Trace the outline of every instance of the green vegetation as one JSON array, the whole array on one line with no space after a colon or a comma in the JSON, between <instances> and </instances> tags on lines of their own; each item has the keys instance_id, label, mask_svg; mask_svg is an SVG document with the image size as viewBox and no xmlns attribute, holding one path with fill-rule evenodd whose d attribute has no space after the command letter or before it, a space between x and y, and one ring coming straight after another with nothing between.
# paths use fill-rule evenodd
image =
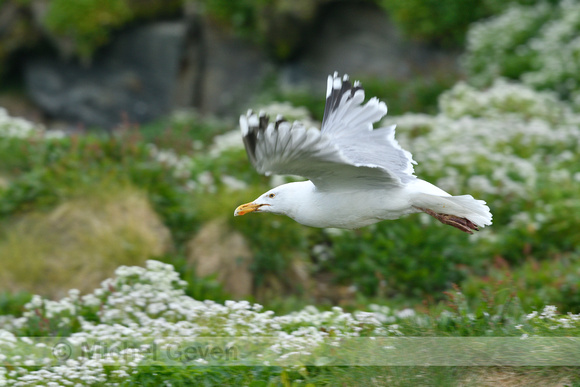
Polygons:
<instances>
[{"instance_id":1,"label":"green vegetation","mask_svg":"<svg viewBox=\"0 0 580 387\"><path fill-rule=\"evenodd\" d=\"M379 4L386 9L391 17L403 30L409 37L431 43L436 43L448 46L458 46L462 45L468 26L473 22L489 15L490 11L486 1L476 0L457 1L453 0L409 0L405 1L389 0L378 0Z\"/></svg>"},{"instance_id":2,"label":"green vegetation","mask_svg":"<svg viewBox=\"0 0 580 387\"><path fill-rule=\"evenodd\" d=\"M558 5L538 5L532 0L505 9L502 1L481 2L497 16L471 26L465 63L469 76L467 83L441 77L404 84L362 79L368 97L378 95L389 104L389 115L381 125L397 124L397 140L417 159L416 174L454 194L469 193L488 202L494 216L493 225L470 237L421 214L352 231L310 229L283 217L268 215L232 217L233 208L289 178L259 176L250 166L235 124L183 112L143 127L126 126L113 135L64 135L0 113L0 384L38 385L49 377L62 384L159 385L169 380L175 385L207 384L222 385L496 385L507 380L530 385L580 385L577 367L550 367L363 367L330 365L338 352L320 352L319 343L341 337L507 337L517 339L578 337L580 333L580 234L578 230L580 168L577 63L578 2L569 0ZM213 274L200 279L188 256L187 245L208 222L223 218L224 232L242 234L253 256L251 301L258 300L266 307L233 300ZM274 340L263 352L276 362L287 355L290 363L207 366L204 358L157 359L154 363L135 343L140 339L196 335L232 339L241 335ZM24 363L37 347L17 336L72 336L79 340L106 337L130 342L140 367L121 357L109 364L96 356L88 362L49 364ZM295 91L289 93L267 85L255 107L315 125L323 112L324 97ZM304 365L291 357L304 350L314 354L320 363ZM397 12L430 7L430 1L399 3ZM229 2L239 9L230 16L267 3L261 2ZM440 20L452 41L457 37L449 20ZM417 22L417 30L429 35L435 27ZM455 24L458 32L465 27L463 22ZM461 15L456 7L449 17Z\"/></svg>"},{"instance_id":3,"label":"green vegetation","mask_svg":"<svg viewBox=\"0 0 580 387\"><path fill-rule=\"evenodd\" d=\"M2 263L3 269L0 275L3 290L35 292L54 297L62 295L64 283L84 292L93 290L102 279L109 275L121 264L142 265L147 257L158 256L170 248L169 233L151 207L148 200L142 192L126 187L109 184L94 184L88 192L79 190L76 195L48 212L32 212L20 217L13 227L7 228L0 242L0 250L7 259Z\"/></svg>"},{"instance_id":4,"label":"green vegetation","mask_svg":"<svg viewBox=\"0 0 580 387\"><path fill-rule=\"evenodd\" d=\"M121 29L147 20L179 16L191 0L151 0L147 1L127 0L85 0L81 1L55 0L48 2L43 12L33 9L30 0L5 0L0 3L0 7L12 7L18 11L0 36L0 57L10 69L13 56L23 50L36 49L48 42L64 56L79 58L85 62L89 62L97 50L109 42L113 34ZM325 2L320 1L296 0L291 2L274 0L199 0L195 6L209 19L233 30L236 34L261 46L275 59L284 61L292 58L299 50L316 16L317 7ZM523 0L506 2L495 0L474 0L456 1L414 0L408 1L384 0L371 0L385 10L404 33L413 39L448 46L458 47L463 43L465 32L471 22L503 12L508 4L536 4L537 0Z\"/></svg>"},{"instance_id":5,"label":"green vegetation","mask_svg":"<svg viewBox=\"0 0 580 387\"><path fill-rule=\"evenodd\" d=\"M147 260L146 268L122 266L95 291L82 296L74 289L56 302L36 296L25 307L22 319L8 316L0 320L0 347L6 367L0 368L0 381L5 384L34 385L47 380L64 385L85 384L158 385L170 381L172 385L211 384L213 385L358 385L384 380L390 385L408 385L409 379L430 385L454 385L464 381L490 382L514 374L520 380L532 374L534 382L548 385L565 379L571 386L580 382L578 373L571 367L487 368L485 376L479 367L489 359L519 359L527 354L520 349L538 342L532 336L541 335L539 358L555 366L571 363L563 357L561 343L571 343L569 337L580 334L580 315L559 315L557 307L547 306L540 311L524 314L514 296L489 296L476 310L457 288L447 293L447 303L426 313L369 305L370 312L347 313L336 306L329 312L310 307L282 316L245 301L226 301L224 304L207 301L202 303L183 294L184 283L172 266ZM474 366L471 367L423 367L417 356L427 356L435 362L454 358L454 351L469 349L472 338L488 344L493 339L496 345L470 353ZM447 346L451 351L425 353L420 349L413 357L395 346L383 347L381 343L404 343L405 348L422 339L428 345ZM385 359L377 356L379 350L391 359L409 361L410 367L377 366ZM392 351L400 351L403 358L392 359ZM445 339L460 339L450 348ZM467 365L468 358L451 360ZM412 341L400 341L412 335ZM362 368L353 364L370 364ZM69 338L59 342L58 337Z\"/></svg>"},{"instance_id":6,"label":"green vegetation","mask_svg":"<svg viewBox=\"0 0 580 387\"><path fill-rule=\"evenodd\" d=\"M580 4L576 1L562 1L555 4L541 3L531 6L514 5L495 17L475 24L470 28L467 38L467 51L464 62L470 81L479 87L489 85L498 77L504 77L521 81L526 84L540 90L550 90L559 94L562 98L572 101L576 106L580 106L580 71L577 58L579 54L578 43L578 32L580 28Z\"/></svg>"},{"instance_id":7,"label":"green vegetation","mask_svg":"<svg viewBox=\"0 0 580 387\"><path fill-rule=\"evenodd\" d=\"M251 271L257 296L275 298L280 294L292 295L294 305L312 302L312 298L298 299L321 277L330 290L318 293L317 298L355 307L373 299L389 297L401 305L414 305L429 297L438 302L452 285L467 283L472 295L491 286L490 282L472 279L499 275L494 262L501 258L514 273L529 262L561 262L549 271L566 266L570 277L514 283L511 290L518 292L524 309L553 303L564 311L579 311L572 283L577 277L578 234L574 232L580 160L576 151L579 116L552 94L536 92L525 86L499 82L484 93L461 82L439 98L439 115L410 114L386 119L383 124L398 124L397 139L416 156L418 175L457 195L468 192L488 202L494 215L494 225L469 237L418 214L398 221L388 221L356 231L318 230L304 227L284 217L268 216L231 217L233 209L277 183L250 169L237 129L211 138L211 132L224 132L226 125L183 113L149 128L125 130L116 135L51 138L34 128L11 125L11 135L0 137L4 160L1 172L8 182L0 192L0 209L6 226L18 220L21 226L3 232L4 246L31 245L26 241L5 243L19 235L37 235L23 230L33 224L42 231L43 219L61 208L75 208L75 198L90 192L106 192L121 200L106 184L134 189L146 196L170 233L172 250L155 250L140 258L162 255L165 261L175 263L185 277L194 278L193 268L183 263L187 243L208 220L225 218L230 229L244 235L254 255ZM264 107L271 115L282 114L292 119L309 120L307 110L280 103ZM210 277L204 285L192 283L189 294L198 297L225 297ZM288 274L296 260L306 262L307 280L298 282ZM526 295L526 285L536 290L544 285L558 285L559 292L545 291ZM121 249L126 258L114 258L118 262L132 262L131 250ZM51 241L50 233L37 231ZM25 253L33 260L43 256Z\"/></svg>"},{"instance_id":8,"label":"green vegetation","mask_svg":"<svg viewBox=\"0 0 580 387\"><path fill-rule=\"evenodd\" d=\"M383 80L370 77L359 77L355 74L349 74L352 79L360 80L367 96L375 96L387 103L389 115L399 115L409 112L435 114L438 109L438 98L441 93L454 85L457 81L456 75L440 74L435 73L428 76L419 75L408 81L400 81L395 79ZM273 78L266 81L262 87L261 93L257 98L257 105L267 106L273 101L288 101L292 105L306 108L314 119L321 121L324 111L325 100L318 94L306 89L281 89L277 81ZM280 113L288 114L284 111Z\"/></svg>"},{"instance_id":9,"label":"green vegetation","mask_svg":"<svg viewBox=\"0 0 580 387\"><path fill-rule=\"evenodd\" d=\"M71 40L72 51L84 59L90 58L96 48L108 42L111 30L124 24L131 18L131 12L125 0L97 0L87 1L51 0L45 20L48 29L58 36Z\"/></svg>"},{"instance_id":10,"label":"green vegetation","mask_svg":"<svg viewBox=\"0 0 580 387\"><path fill-rule=\"evenodd\" d=\"M473 23L479 20L503 13L506 9L513 5L555 4L560 0L466 0L462 1L448 0L409 0L405 1L389 0L374 0L385 9L396 24L411 38L428 43L449 47L463 47L467 31ZM518 22L513 28L518 28Z\"/></svg>"}]
</instances>

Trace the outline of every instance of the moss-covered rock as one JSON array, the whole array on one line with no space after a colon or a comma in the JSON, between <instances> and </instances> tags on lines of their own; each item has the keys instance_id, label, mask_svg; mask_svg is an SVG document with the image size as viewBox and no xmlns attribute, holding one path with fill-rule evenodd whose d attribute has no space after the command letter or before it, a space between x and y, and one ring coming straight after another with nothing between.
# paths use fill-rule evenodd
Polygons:
<instances>
[{"instance_id":1,"label":"moss-covered rock","mask_svg":"<svg viewBox=\"0 0 580 387\"><path fill-rule=\"evenodd\" d=\"M133 188L104 186L95 187L77 198L65 201L49 212L33 212L13 222L11 227L3 230L0 245L2 268L0 279L3 290L32 292L50 297L64 296L69 288L76 288L83 292L91 290L112 273L119 264L135 265L144 263L148 258L165 254L170 247L170 234L143 193Z\"/></svg>"}]
</instances>

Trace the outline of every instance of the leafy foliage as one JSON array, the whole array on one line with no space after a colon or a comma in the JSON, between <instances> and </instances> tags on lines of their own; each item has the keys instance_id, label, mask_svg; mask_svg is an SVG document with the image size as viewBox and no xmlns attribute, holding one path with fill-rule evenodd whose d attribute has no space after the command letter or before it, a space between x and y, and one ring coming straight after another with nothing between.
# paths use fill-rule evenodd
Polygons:
<instances>
[{"instance_id":1,"label":"leafy foliage","mask_svg":"<svg viewBox=\"0 0 580 387\"><path fill-rule=\"evenodd\" d=\"M537 89L555 91L562 97L578 103L580 83L578 63L579 47L578 33L580 29L580 2L573 0L566 0L553 5L542 3L531 6L514 5L504 12L490 19L474 24L468 32L467 45L467 53L464 60L464 65L473 84L480 86L489 85L498 76L521 80L524 83Z\"/></svg>"},{"instance_id":2,"label":"leafy foliage","mask_svg":"<svg viewBox=\"0 0 580 387\"><path fill-rule=\"evenodd\" d=\"M457 287L447 293L447 301L419 313L409 310L394 310L386 306L370 305L371 312L347 313L336 307L329 311L320 311L313 307L285 315L276 315L255 303L228 301L222 304L209 301L201 302L184 295L184 284L172 266L149 260L145 268L122 266L95 291L82 296L72 288L65 297L54 301L35 296L25 305L22 317L0 316L0 346L3 356L0 379L5 384L34 385L48 379L59 384L82 383L86 384L157 385L170 381L172 385L207 384L291 385L300 383L307 385L350 384L382 377L392 385L406 385L410 379L427 380L435 384L448 385L477 375L467 367L433 367L436 371L426 370L422 367L385 367L327 366L329 361L340 360L349 349L348 343L362 343L355 347L357 359L366 351L364 343L387 337L407 336L430 338L456 336L472 337L485 336L495 339L499 336L524 339L537 334L547 338L577 336L580 329L580 314L561 315L553 305L525 314L514 295L499 291L489 295L478 307ZM244 344L243 355L225 359L221 356L213 356L214 351L186 351L205 344L207 348L232 348ZM542 379L561 378L578 381L576 370L554 370ZM53 337L48 351L38 352L44 345L36 344L35 335L41 344L48 334ZM303 356L313 356L321 365L303 366ZM60 353L54 349L63 344L71 351ZM282 361L282 365L270 366L269 361ZM254 338L259 345L253 349Z\"/></svg>"},{"instance_id":3,"label":"leafy foliage","mask_svg":"<svg viewBox=\"0 0 580 387\"><path fill-rule=\"evenodd\" d=\"M131 18L132 14L126 0L85 0L72 2L68 0L51 0L46 17L46 25L56 35L71 39L72 50L82 58L89 59L94 50L108 41L111 29L121 26Z\"/></svg>"},{"instance_id":4,"label":"leafy foliage","mask_svg":"<svg viewBox=\"0 0 580 387\"><path fill-rule=\"evenodd\" d=\"M389 14L408 36L415 39L447 45L458 45L462 43L469 24L489 14L485 1L479 0L458 1L450 0L414 0L408 1L386 0L378 0L379 4L387 10Z\"/></svg>"},{"instance_id":5,"label":"leafy foliage","mask_svg":"<svg viewBox=\"0 0 580 387\"><path fill-rule=\"evenodd\" d=\"M7 221L30 211L51 209L83 188L88 190L105 180L123 182L144 190L171 232L176 251L174 258L167 257L168 263L182 258L185 244L205 221L221 217L229 219L229 225L245 235L254 253L253 275L256 288L265 284L271 276L280 278L285 292L299 292L287 274L293 259L309 260L308 271L312 278L325 277L332 287L351 289L359 297L395 297L401 302L417 302L426 297L442 298L440 292L477 274L484 275L493 269L490 258L498 256L515 266L522 264L532 256L541 261L574 251L580 242L575 231L576 183L580 176L576 151L579 117L553 94L535 91L526 86L499 81L483 92L461 82L440 97L438 116L411 114L386 119L383 125L398 124L397 138L420 162L416 169L419 176L455 194L470 193L489 202L495 223L471 238L437 223L425 214L394 221L388 221L353 232L322 231L301 226L288 219L274 216L231 217L232 209L285 180L262 177L250 168L237 130L212 137L212 133L223 133L227 125L202 121L196 116L181 115L138 131L132 129L110 137L86 136L48 139L29 128L23 129L27 135L20 139L14 123L10 135L0 139L6 162L1 173L11 181L0 193L0 210ZM263 107L272 115L285 114L291 119L310 120L307 110L278 103ZM539 298L520 297L525 306L551 302L575 311L574 297L567 304L553 293L547 291ZM203 286L191 287L190 294L225 297L211 279ZM354 296L337 296L347 303L358 303ZM179 265L182 274L194 279L186 265Z\"/></svg>"}]
</instances>

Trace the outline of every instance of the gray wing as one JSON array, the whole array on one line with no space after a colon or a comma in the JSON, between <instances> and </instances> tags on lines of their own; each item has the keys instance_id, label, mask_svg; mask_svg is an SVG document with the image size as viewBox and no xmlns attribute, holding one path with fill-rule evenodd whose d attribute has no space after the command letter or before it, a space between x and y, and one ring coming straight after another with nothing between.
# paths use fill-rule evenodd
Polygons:
<instances>
[{"instance_id":1,"label":"gray wing","mask_svg":"<svg viewBox=\"0 0 580 387\"><path fill-rule=\"evenodd\" d=\"M373 165L384 169L398 178L403 184L415 179L413 165L417 163L412 158L411 153L401 148L395 138L395 125L388 127L373 129L373 124L381 119L387 114L387 105L375 97L371 98L366 104L362 105L365 97L364 90L357 80L353 86L346 75L341 79L335 71L333 76L328 76L326 103L321 130L323 134L332 138L333 143L337 145L344 155L354 163L365 165Z\"/></svg>"},{"instance_id":2,"label":"gray wing","mask_svg":"<svg viewBox=\"0 0 580 387\"><path fill-rule=\"evenodd\" d=\"M248 157L258 172L266 174L290 174L303 176L311 180L319 189L383 188L401 186L413 178L410 154L401 149L394 139L394 127L373 130L372 124L386 114L386 106L375 98L361 107L364 96L364 92L358 83L352 86L346 77L342 80L335 75L329 81L325 113L321 130L314 128L307 129L299 122L289 123L279 116L275 122L270 122L268 117L262 113L258 115L250 111L240 117L240 125ZM395 166L389 165L391 159L395 162Z\"/></svg>"}]
</instances>

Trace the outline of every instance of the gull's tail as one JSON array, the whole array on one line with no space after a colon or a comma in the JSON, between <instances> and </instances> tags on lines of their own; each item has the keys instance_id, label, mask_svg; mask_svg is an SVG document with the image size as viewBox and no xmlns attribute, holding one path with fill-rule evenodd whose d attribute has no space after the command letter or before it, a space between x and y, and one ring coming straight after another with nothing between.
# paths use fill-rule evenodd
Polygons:
<instances>
[{"instance_id":1,"label":"gull's tail","mask_svg":"<svg viewBox=\"0 0 580 387\"><path fill-rule=\"evenodd\" d=\"M425 212L434 217L443 223L448 224L461 230L468 233L473 233L472 230L478 231L480 227L484 227L492 224L492 215L489 208L483 200L476 200L470 195L452 196L431 184L418 179L417 187L419 192L415 192L412 197L412 205L419 210Z\"/></svg>"}]
</instances>

